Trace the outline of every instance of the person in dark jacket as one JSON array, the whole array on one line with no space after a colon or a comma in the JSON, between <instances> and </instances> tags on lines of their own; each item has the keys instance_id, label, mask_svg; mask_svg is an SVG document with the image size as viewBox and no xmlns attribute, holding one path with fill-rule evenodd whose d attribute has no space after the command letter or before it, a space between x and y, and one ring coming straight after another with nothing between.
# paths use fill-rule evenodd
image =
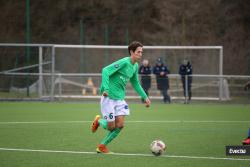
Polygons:
<instances>
[{"instance_id":1,"label":"person in dark jacket","mask_svg":"<svg viewBox=\"0 0 250 167\"><path fill-rule=\"evenodd\" d=\"M186 97L188 94L188 100L187 102L189 103L191 99L192 95L191 89L192 83L192 76L191 76L193 71L191 63L186 59L184 59L182 64L180 65L179 69L179 73L181 76L182 85L183 85L184 96L186 99ZM187 82L185 82L185 78L187 78ZM187 87L187 94L186 96L186 89ZM188 83L187 84L187 85L184 84Z\"/></svg>"},{"instance_id":2,"label":"person in dark jacket","mask_svg":"<svg viewBox=\"0 0 250 167\"><path fill-rule=\"evenodd\" d=\"M139 69L139 74L141 74L141 83L142 87L147 95L149 95L148 90L150 89L151 85L151 71L152 73L151 67L148 60L146 59L145 58L142 62L142 64ZM143 102L143 99L142 100Z\"/></svg>"},{"instance_id":3,"label":"person in dark jacket","mask_svg":"<svg viewBox=\"0 0 250 167\"><path fill-rule=\"evenodd\" d=\"M244 89L245 91L250 90L250 81L249 81L244 85Z\"/></svg>"},{"instance_id":4,"label":"person in dark jacket","mask_svg":"<svg viewBox=\"0 0 250 167\"><path fill-rule=\"evenodd\" d=\"M169 95L168 96L169 82L168 75L170 72L167 67L168 66L165 66L161 58L158 58L156 64L153 69L153 72L156 76L157 85L157 89L160 90L162 95L163 95L163 99L164 103L171 103L171 99Z\"/></svg>"}]
</instances>

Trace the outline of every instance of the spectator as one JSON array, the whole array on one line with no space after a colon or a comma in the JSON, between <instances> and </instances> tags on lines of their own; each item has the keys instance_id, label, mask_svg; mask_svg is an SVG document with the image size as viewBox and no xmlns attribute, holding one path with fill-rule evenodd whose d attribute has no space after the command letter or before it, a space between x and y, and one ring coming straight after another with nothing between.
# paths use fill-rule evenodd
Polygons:
<instances>
[{"instance_id":1,"label":"spectator","mask_svg":"<svg viewBox=\"0 0 250 167\"><path fill-rule=\"evenodd\" d=\"M162 95L163 95L163 99L164 103L171 103L171 100L169 94L168 96L169 83L168 74L170 73L167 67L168 66L165 66L161 58L158 58L155 66L153 69L153 72L156 76L157 85L157 89L160 90Z\"/></svg>"},{"instance_id":2,"label":"spectator","mask_svg":"<svg viewBox=\"0 0 250 167\"><path fill-rule=\"evenodd\" d=\"M188 95L188 101L185 100L185 104L186 102L188 103L190 102L192 95L191 89L192 83L192 76L189 75L192 75L192 66L190 62L186 59L184 59L183 62L184 63L180 65L179 70L179 74L181 75L181 79L183 87L184 95L185 99L187 98L186 96ZM187 85L184 84L186 84L185 79L187 75ZM187 89L187 95L186 92L186 87Z\"/></svg>"},{"instance_id":3,"label":"spectator","mask_svg":"<svg viewBox=\"0 0 250 167\"><path fill-rule=\"evenodd\" d=\"M244 89L245 91L250 90L250 81L249 81L244 85Z\"/></svg>"},{"instance_id":4,"label":"spectator","mask_svg":"<svg viewBox=\"0 0 250 167\"><path fill-rule=\"evenodd\" d=\"M150 89L151 85L151 67L148 60L146 59L145 58L142 62L142 64L139 69L139 74L141 74L141 83L142 87L147 95L149 95L148 90ZM144 103L143 99L142 100Z\"/></svg>"}]
</instances>

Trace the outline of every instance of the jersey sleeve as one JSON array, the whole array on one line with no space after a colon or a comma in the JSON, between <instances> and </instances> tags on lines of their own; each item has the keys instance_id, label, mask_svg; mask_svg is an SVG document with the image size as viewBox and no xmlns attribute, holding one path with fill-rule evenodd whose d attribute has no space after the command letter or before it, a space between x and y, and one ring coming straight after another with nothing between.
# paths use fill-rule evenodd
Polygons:
<instances>
[{"instance_id":1,"label":"jersey sleeve","mask_svg":"<svg viewBox=\"0 0 250 167\"><path fill-rule=\"evenodd\" d=\"M147 97L147 96L145 92L141 86L138 78L138 65L134 74L131 78L130 81L133 87L138 94L145 100Z\"/></svg>"},{"instance_id":2,"label":"jersey sleeve","mask_svg":"<svg viewBox=\"0 0 250 167\"><path fill-rule=\"evenodd\" d=\"M102 69L102 88L101 92L102 94L105 90L108 94L109 90L109 77L121 68L126 64L126 61L123 59L121 59L107 66Z\"/></svg>"}]
</instances>

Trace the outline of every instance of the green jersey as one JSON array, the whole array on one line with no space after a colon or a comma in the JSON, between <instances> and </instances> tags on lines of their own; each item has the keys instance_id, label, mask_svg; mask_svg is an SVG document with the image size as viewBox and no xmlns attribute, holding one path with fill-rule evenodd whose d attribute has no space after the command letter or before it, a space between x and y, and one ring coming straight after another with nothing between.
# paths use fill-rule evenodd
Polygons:
<instances>
[{"instance_id":1,"label":"green jersey","mask_svg":"<svg viewBox=\"0 0 250 167\"><path fill-rule=\"evenodd\" d=\"M146 93L144 91L141 86L139 82L138 75L138 63L132 64L131 59L130 57L125 57L103 68L102 73L102 83L100 89L100 91L101 95L104 91L108 93L108 97L111 99L119 100L123 100L125 96L125 92L126 86L129 80L131 84L137 93L144 99L148 98L147 97Z\"/></svg>"}]
</instances>

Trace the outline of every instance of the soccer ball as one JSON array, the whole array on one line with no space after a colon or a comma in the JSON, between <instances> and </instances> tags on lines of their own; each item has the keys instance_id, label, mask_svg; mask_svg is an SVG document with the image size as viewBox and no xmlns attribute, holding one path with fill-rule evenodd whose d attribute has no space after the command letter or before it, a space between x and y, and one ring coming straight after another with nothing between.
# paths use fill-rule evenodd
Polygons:
<instances>
[{"instance_id":1,"label":"soccer ball","mask_svg":"<svg viewBox=\"0 0 250 167\"><path fill-rule=\"evenodd\" d=\"M151 152L156 156L159 156L165 151L166 147L165 143L163 141L159 140L154 140L150 145Z\"/></svg>"}]
</instances>

